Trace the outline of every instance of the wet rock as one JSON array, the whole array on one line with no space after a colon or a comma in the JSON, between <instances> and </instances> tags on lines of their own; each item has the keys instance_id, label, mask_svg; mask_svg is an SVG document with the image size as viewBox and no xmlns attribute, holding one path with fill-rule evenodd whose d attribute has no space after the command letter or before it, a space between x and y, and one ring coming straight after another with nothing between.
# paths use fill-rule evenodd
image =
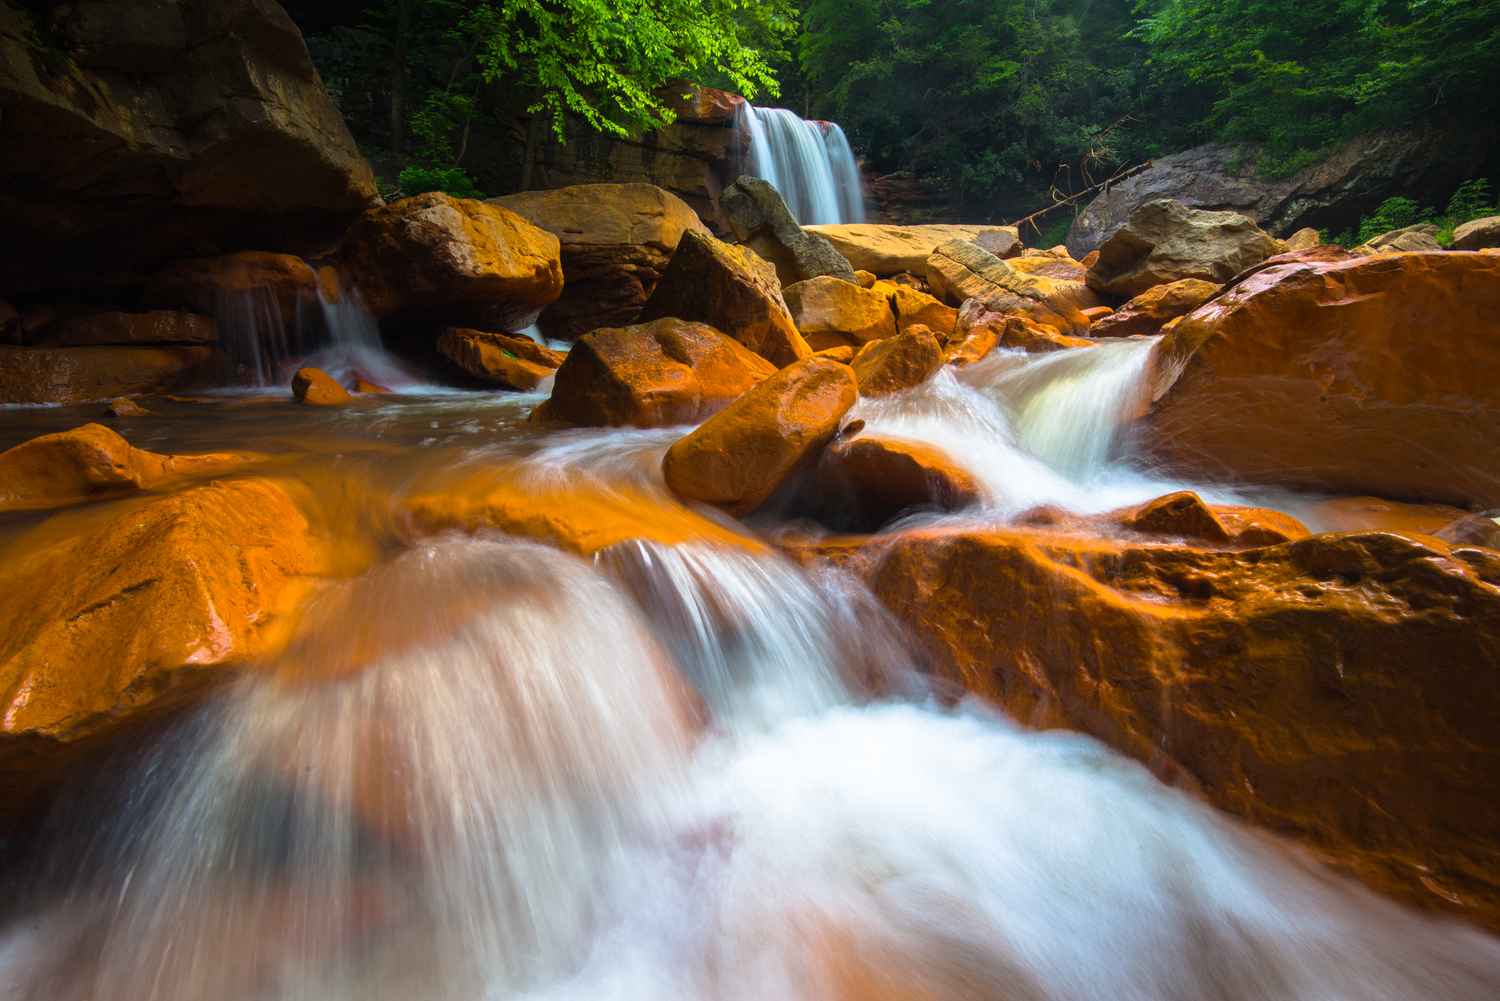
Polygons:
<instances>
[{"instance_id":1,"label":"wet rock","mask_svg":"<svg viewBox=\"0 0 1500 1001\"><path fill-rule=\"evenodd\" d=\"M381 385L367 381L362 378L355 379L355 392L363 394L391 394L392 390Z\"/></svg>"},{"instance_id":2,"label":"wet rock","mask_svg":"<svg viewBox=\"0 0 1500 1001\"><path fill-rule=\"evenodd\" d=\"M352 402L352 396L325 372L312 367L299 369L290 381L294 399L299 403L318 406L338 406Z\"/></svg>"},{"instance_id":3,"label":"wet rock","mask_svg":"<svg viewBox=\"0 0 1500 1001\"><path fill-rule=\"evenodd\" d=\"M845 345L858 348L872 341L893 336L897 331L897 320L888 297L878 290L866 289L832 277L820 277L788 285L782 292L796 327L814 351Z\"/></svg>"},{"instance_id":4,"label":"wet rock","mask_svg":"<svg viewBox=\"0 0 1500 1001\"><path fill-rule=\"evenodd\" d=\"M140 398L130 397L123 397L112 402L105 410L105 416L120 418L144 417L159 416L140 402Z\"/></svg>"},{"instance_id":5,"label":"wet rock","mask_svg":"<svg viewBox=\"0 0 1500 1001\"><path fill-rule=\"evenodd\" d=\"M948 364L961 365L972 363L986 357L996 346L1005 328L1006 317L1002 314L990 312L977 300L968 300L958 311L953 332L943 350L943 361Z\"/></svg>"},{"instance_id":6,"label":"wet rock","mask_svg":"<svg viewBox=\"0 0 1500 1001\"><path fill-rule=\"evenodd\" d=\"M997 227L946 225L825 224L806 227L807 232L823 236L857 269L870 272L879 277L889 277L904 272L920 275L925 273L928 258L937 247L952 239L975 241L983 237L997 249L989 251L1000 257L1020 255L1022 248L1014 227Z\"/></svg>"},{"instance_id":7,"label":"wet rock","mask_svg":"<svg viewBox=\"0 0 1500 1001\"><path fill-rule=\"evenodd\" d=\"M69 431L34 438L0 454L0 511L47 508L135 490L177 475L212 468L229 468L248 460L247 456L229 453L179 456L165 456L138 449L108 427L91 423ZM136 405L141 414L151 413Z\"/></svg>"},{"instance_id":8,"label":"wet rock","mask_svg":"<svg viewBox=\"0 0 1500 1001\"><path fill-rule=\"evenodd\" d=\"M640 323L668 317L709 324L780 368L811 356L812 350L796 328L788 310L773 266L747 249L732 246L693 231L686 231L659 283L641 311Z\"/></svg>"},{"instance_id":9,"label":"wet rock","mask_svg":"<svg viewBox=\"0 0 1500 1001\"><path fill-rule=\"evenodd\" d=\"M559 239L506 209L471 199L457 199L440 192L431 192L363 213L350 227L336 255L342 276L360 290L368 307L384 327L456 325L486 330L517 331L532 325L543 308L559 297L563 284Z\"/></svg>"},{"instance_id":10,"label":"wet rock","mask_svg":"<svg viewBox=\"0 0 1500 1001\"><path fill-rule=\"evenodd\" d=\"M1090 336L1095 336L1094 331L1100 320L1112 315L1116 312L1113 308L1106 306L1100 306L1081 310L1082 312L1090 321L1092 325L1090 329Z\"/></svg>"},{"instance_id":11,"label":"wet rock","mask_svg":"<svg viewBox=\"0 0 1500 1001\"><path fill-rule=\"evenodd\" d=\"M219 356L214 347L196 346L151 346L29 347L0 346L0 404L72 404L135 395L201 387L213 383Z\"/></svg>"},{"instance_id":12,"label":"wet rock","mask_svg":"<svg viewBox=\"0 0 1500 1001\"><path fill-rule=\"evenodd\" d=\"M910 288L889 283L883 283L878 290L888 295L891 308L895 315L898 331L903 331L912 326L919 324L926 327L943 341L953 332L957 320L958 310L941 302L933 296Z\"/></svg>"},{"instance_id":13,"label":"wet rock","mask_svg":"<svg viewBox=\"0 0 1500 1001\"><path fill-rule=\"evenodd\" d=\"M1197 279L1185 279L1153 287L1135 296L1112 314L1094 322L1089 336L1107 336L1116 337L1155 333L1168 321L1191 312L1219 291L1220 285Z\"/></svg>"},{"instance_id":14,"label":"wet rock","mask_svg":"<svg viewBox=\"0 0 1500 1001\"><path fill-rule=\"evenodd\" d=\"M1118 296L1136 296L1150 288L1185 279L1197 279L1222 284L1241 271L1285 250L1285 246L1259 229L1251 219L1237 214L1196 210L1171 200L1158 200L1142 206L1099 249L1100 256L1087 272L1086 284L1097 290Z\"/></svg>"},{"instance_id":15,"label":"wet rock","mask_svg":"<svg viewBox=\"0 0 1500 1001\"><path fill-rule=\"evenodd\" d=\"M1321 242L1321 235L1318 229L1309 227L1298 230L1284 241L1288 252L1294 252L1308 249L1319 246Z\"/></svg>"},{"instance_id":16,"label":"wet rock","mask_svg":"<svg viewBox=\"0 0 1500 1001\"><path fill-rule=\"evenodd\" d=\"M1288 262L1243 279L1179 322L1157 346L1153 412L1145 422L1143 447L1163 466L1189 479L1227 479L1307 489L1489 507L1500 503L1500 385L1490 374L1500 361L1492 358L1494 316L1500 315L1500 259L1488 253L1445 252L1429 254L1394 254L1327 263Z\"/></svg>"},{"instance_id":17,"label":"wet rock","mask_svg":"<svg viewBox=\"0 0 1500 1001\"><path fill-rule=\"evenodd\" d=\"M565 356L524 338L448 326L439 337L435 346L438 352L471 374L490 382L525 392L532 392L560 366Z\"/></svg>"},{"instance_id":18,"label":"wet rock","mask_svg":"<svg viewBox=\"0 0 1500 1001\"><path fill-rule=\"evenodd\" d=\"M265 308L278 314L284 330L293 331L317 318L320 285L317 275L303 259L292 255L251 251L211 257L187 258L172 262L152 276L142 296L147 306L186 310L231 323Z\"/></svg>"},{"instance_id":19,"label":"wet rock","mask_svg":"<svg viewBox=\"0 0 1500 1001\"><path fill-rule=\"evenodd\" d=\"M10 182L0 200L0 216L8 221L0 249L0 286L13 290L131 288L141 274L187 252L194 240L305 253L336 238L350 218L379 201L374 179L315 70L298 28L275 2L117 0L52 6L47 25L34 24L23 6L0 9L0 105L6 106L6 132L0 150Z\"/></svg>"},{"instance_id":20,"label":"wet rock","mask_svg":"<svg viewBox=\"0 0 1500 1001\"><path fill-rule=\"evenodd\" d=\"M580 426L624 426L651 427L697 423L713 415L775 372L775 366L710 326L669 317L625 328L602 328L580 338L558 368L551 396L532 413L531 421L561 421Z\"/></svg>"},{"instance_id":21,"label":"wet rock","mask_svg":"<svg viewBox=\"0 0 1500 1001\"><path fill-rule=\"evenodd\" d=\"M1086 338L1072 337L1059 333L1055 327L1037 323L1025 317L1011 316L1004 318L1004 324L998 331L998 346L1017 349L1032 353L1042 353L1066 349L1094 347L1095 342Z\"/></svg>"},{"instance_id":22,"label":"wet rock","mask_svg":"<svg viewBox=\"0 0 1500 1001\"><path fill-rule=\"evenodd\" d=\"M218 329L213 320L204 316L165 310L155 310L147 313L108 312L60 321L47 339L52 344L63 346L145 344L201 344L218 341Z\"/></svg>"},{"instance_id":23,"label":"wet rock","mask_svg":"<svg viewBox=\"0 0 1500 1001\"><path fill-rule=\"evenodd\" d=\"M858 285L853 266L824 237L804 231L790 212L781 195L769 181L751 176L743 176L724 189L720 199L721 208L737 240L774 265L783 287L824 276Z\"/></svg>"},{"instance_id":24,"label":"wet rock","mask_svg":"<svg viewBox=\"0 0 1500 1001\"><path fill-rule=\"evenodd\" d=\"M675 195L653 184L588 184L519 193L488 199L486 203L507 209L559 238L564 287L558 299L542 310L536 325L549 337L570 340L599 327L620 327L635 317L659 279L684 231L709 232L692 208Z\"/></svg>"},{"instance_id":25,"label":"wet rock","mask_svg":"<svg viewBox=\"0 0 1500 1001\"><path fill-rule=\"evenodd\" d=\"M1384 233L1372 238L1353 250L1353 254L1366 256L1380 253L1403 252L1428 252L1439 251L1443 249L1436 241L1436 235L1439 231L1439 227L1433 224L1419 224Z\"/></svg>"},{"instance_id":26,"label":"wet rock","mask_svg":"<svg viewBox=\"0 0 1500 1001\"><path fill-rule=\"evenodd\" d=\"M1421 504L1398 502L1371 496L1329 498L1312 505L1307 512L1308 522L1321 532L1374 531L1394 531L1413 534L1434 535L1448 525L1468 515L1464 509L1445 504Z\"/></svg>"},{"instance_id":27,"label":"wet rock","mask_svg":"<svg viewBox=\"0 0 1500 1001\"><path fill-rule=\"evenodd\" d=\"M1179 491L1126 510L1106 516L1128 529L1145 534L1192 540L1211 545L1262 546L1284 543L1309 535L1307 528L1295 519L1278 512L1248 507L1208 505L1193 491Z\"/></svg>"},{"instance_id":28,"label":"wet rock","mask_svg":"<svg viewBox=\"0 0 1500 1001\"><path fill-rule=\"evenodd\" d=\"M955 307L970 299L976 299L989 311L1028 317L1036 322L1055 326L1062 334L1086 335L1089 322L1058 281L1024 274L975 245L957 239L942 244L928 259L928 280L934 296Z\"/></svg>"},{"instance_id":29,"label":"wet rock","mask_svg":"<svg viewBox=\"0 0 1500 1001\"><path fill-rule=\"evenodd\" d=\"M874 531L902 512L918 508L941 511L958 510L980 501L983 492L973 477L955 464L945 452L924 443L892 438L865 436L831 443L819 459L808 486L818 501L819 518L837 529L851 531Z\"/></svg>"},{"instance_id":30,"label":"wet rock","mask_svg":"<svg viewBox=\"0 0 1500 1001\"><path fill-rule=\"evenodd\" d=\"M662 465L667 487L683 498L720 506L737 516L746 516L811 462L836 431L843 416L858 399L855 377L850 367L824 358L809 358L782 368L669 448Z\"/></svg>"},{"instance_id":31,"label":"wet rock","mask_svg":"<svg viewBox=\"0 0 1500 1001\"><path fill-rule=\"evenodd\" d=\"M1460 545L1476 545L1500 552L1500 509L1492 509L1484 512L1468 514L1455 520L1433 534L1437 538Z\"/></svg>"},{"instance_id":32,"label":"wet rock","mask_svg":"<svg viewBox=\"0 0 1500 1001\"><path fill-rule=\"evenodd\" d=\"M1500 555L1392 533L1311 536L1278 546L1238 551L1112 542L1034 530L974 532L929 530L883 539L867 548L867 574L880 600L913 631L931 659L931 672L989 697L1025 724L1082 730L1143 761L1164 779L1196 787L1215 805L1303 842L1319 855L1399 899L1500 928L1500 771L1491 766L1500 750L1500 695L1491 681L1500 663L1500 635L1476 624L1500 621Z\"/></svg>"},{"instance_id":33,"label":"wet rock","mask_svg":"<svg viewBox=\"0 0 1500 1001\"><path fill-rule=\"evenodd\" d=\"M1453 232L1453 250L1473 251L1496 247L1500 247L1500 216L1490 216L1460 224Z\"/></svg>"},{"instance_id":34,"label":"wet rock","mask_svg":"<svg viewBox=\"0 0 1500 1001\"><path fill-rule=\"evenodd\" d=\"M843 364L851 364L857 350L851 345L841 345L836 347L824 349L816 352L814 357L824 357Z\"/></svg>"},{"instance_id":35,"label":"wet rock","mask_svg":"<svg viewBox=\"0 0 1500 1001\"><path fill-rule=\"evenodd\" d=\"M862 347L850 363L858 383L859 394L864 397L878 397L916 386L930 378L943 364L943 352L933 334L923 326L916 325L897 335Z\"/></svg>"},{"instance_id":36,"label":"wet rock","mask_svg":"<svg viewBox=\"0 0 1500 1001\"><path fill-rule=\"evenodd\" d=\"M132 508L60 538L45 524L15 544L0 570L0 686L6 705L0 732L0 825L28 820L68 768L134 728L205 693L268 652L277 641L280 624L327 566L304 514L281 487L263 478L236 478L178 492Z\"/></svg>"}]
</instances>

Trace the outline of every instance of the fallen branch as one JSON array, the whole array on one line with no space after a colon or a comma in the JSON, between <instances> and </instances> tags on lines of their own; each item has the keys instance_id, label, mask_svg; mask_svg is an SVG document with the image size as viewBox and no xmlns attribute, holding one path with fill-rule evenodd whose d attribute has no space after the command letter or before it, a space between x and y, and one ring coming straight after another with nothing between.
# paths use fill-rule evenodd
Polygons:
<instances>
[{"instance_id":1,"label":"fallen branch","mask_svg":"<svg viewBox=\"0 0 1500 1001\"><path fill-rule=\"evenodd\" d=\"M1063 195L1055 185L1051 192L1055 200L1053 204L1028 216L1011 223L1003 224L1019 227L1028 223L1040 234L1040 229L1034 220L1060 208L1076 206L1080 201L1096 192L1141 173L1155 164L1153 159L1126 170L1122 170L1109 178L1073 194Z\"/></svg>"}]
</instances>

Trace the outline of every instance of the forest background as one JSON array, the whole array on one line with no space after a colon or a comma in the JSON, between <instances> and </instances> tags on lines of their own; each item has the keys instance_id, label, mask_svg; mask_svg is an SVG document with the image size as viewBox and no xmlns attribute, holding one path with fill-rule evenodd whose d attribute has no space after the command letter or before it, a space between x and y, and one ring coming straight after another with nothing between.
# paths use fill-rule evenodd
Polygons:
<instances>
[{"instance_id":1,"label":"forest background","mask_svg":"<svg viewBox=\"0 0 1500 1001\"><path fill-rule=\"evenodd\" d=\"M870 171L913 171L956 189L960 202L983 203L1005 193L1007 205L1048 206L1059 192L1076 192L1128 166L1211 141L1236 144L1263 178L1285 177L1316 163L1348 138L1437 116L1453 128L1493 123L1500 106L1500 0L805 0L800 9L780 0L289 0L284 5L310 38L350 25L375 82L391 94L384 137L389 151L419 158L422 186L477 194L458 163L484 87L507 86L531 114L525 153L559 137L570 114L603 131L623 134L671 122L652 90L670 77L683 77L840 124Z\"/></svg>"}]
</instances>

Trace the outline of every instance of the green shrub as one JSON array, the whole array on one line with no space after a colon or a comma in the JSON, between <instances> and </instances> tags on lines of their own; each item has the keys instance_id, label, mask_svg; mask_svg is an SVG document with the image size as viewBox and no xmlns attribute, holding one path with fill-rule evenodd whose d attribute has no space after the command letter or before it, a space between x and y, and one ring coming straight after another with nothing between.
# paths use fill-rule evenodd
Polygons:
<instances>
[{"instance_id":1,"label":"green shrub","mask_svg":"<svg viewBox=\"0 0 1500 1001\"><path fill-rule=\"evenodd\" d=\"M1323 242L1350 248L1356 247L1381 234L1421 223L1431 223L1439 227L1435 238L1442 247L1451 244L1454 229L1466 222L1500 212L1489 192L1489 180L1481 178L1464 182L1452 196L1444 213L1440 216L1433 207L1421 208L1416 201L1398 196L1387 199L1377 208L1374 215L1362 217L1358 228L1330 238L1326 230L1322 232Z\"/></svg>"},{"instance_id":2,"label":"green shrub","mask_svg":"<svg viewBox=\"0 0 1500 1001\"><path fill-rule=\"evenodd\" d=\"M439 168L408 167L399 174L398 181L402 193L407 197L431 191L440 191L458 198L482 199L486 197L465 170L459 167Z\"/></svg>"}]
</instances>

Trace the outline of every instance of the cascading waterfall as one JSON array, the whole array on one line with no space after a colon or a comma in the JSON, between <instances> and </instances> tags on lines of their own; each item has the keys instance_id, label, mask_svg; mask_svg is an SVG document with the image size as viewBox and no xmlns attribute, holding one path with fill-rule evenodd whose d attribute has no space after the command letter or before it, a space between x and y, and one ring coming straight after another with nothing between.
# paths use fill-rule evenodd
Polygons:
<instances>
[{"instance_id":1,"label":"cascading waterfall","mask_svg":"<svg viewBox=\"0 0 1500 1001\"><path fill-rule=\"evenodd\" d=\"M836 123L804 120L786 109L757 108L746 102L739 112L752 140L744 171L773 183L800 224L861 223L865 220L862 183L859 169L843 130Z\"/></svg>"},{"instance_id":2,"label":"cascading waterfall","mask_svg":"<svg viewBox=\"0 0 1500 1001\"><path fill-rule=\"evenodd\" d=\"M712 1001L1098 1001L1486 1001L1500 995L1500 941L1462 923L1409 910L1329 871L1302 851L1231 820L1083 735L1029 731L971 701L948 707L932 693L898 625L856 578L802 568L759 544L620 542L587 559L500 534L449 533L414 542L306 601L288 647L148 750L85 778L65 795L17 878L0 944L2 1001L469 999ZM1124 464L1119 431L1139 406L1147 340L1032 357L1004 351L902 394L858 404L870 430L937 443L983 479L992 513L1050 500L1088 511L1162 492ZM655 470L680 429L585 429L476 441L469 407L412 400L372 416L381 462L357 458L370 508L347 522L393 524L398 496L451 492L472 475L507 476L538 491L579 488L670 503ZM306 416L347 433L349 415Z\"/></svg>"}]
</instances>

